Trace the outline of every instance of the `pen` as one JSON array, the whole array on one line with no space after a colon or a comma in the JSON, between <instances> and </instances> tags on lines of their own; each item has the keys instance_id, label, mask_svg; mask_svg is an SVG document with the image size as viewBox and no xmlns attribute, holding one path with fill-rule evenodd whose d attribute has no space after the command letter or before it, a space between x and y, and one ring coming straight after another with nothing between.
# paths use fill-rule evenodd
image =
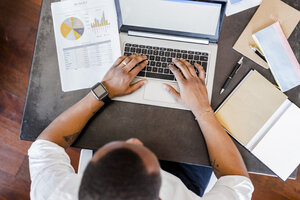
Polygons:
<instances>
[{"instance_id":1,"label":"pen","mask_svg":"<svg viewBox=\"0 0 300 200\"><path fill-rule=\"evenodd\" d=\"M250 45L251 46L249 46L251 50L266 62L267 62L266 59L260 51L256 48Z\"/></svg>"},{"instance_id":2,"label":"pen","mask_svg":"<svg viewBox=\"0 0 300 200\"><path fill-rule=\"evenodd\" d=\"M243 57L242 57L235 66L233 70L227 79L222 87L220 94L222 94L229 84L231 80L238 70L242 64L243 62Z\"/></svg>"}]
</instances>

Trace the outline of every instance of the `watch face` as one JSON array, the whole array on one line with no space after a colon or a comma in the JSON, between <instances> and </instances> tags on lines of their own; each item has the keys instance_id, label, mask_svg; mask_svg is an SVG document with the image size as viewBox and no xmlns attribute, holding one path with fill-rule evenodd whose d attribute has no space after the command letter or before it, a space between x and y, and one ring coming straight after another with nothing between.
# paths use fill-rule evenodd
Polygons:
<instances>
[{"instance_id":1,"label":"watch face","mask_svg":"<svg viewBox=\"0 0 300 200\"><path fill-rule=\"evenodd\" d=\"M101 99L107 94L106 90L101 86L103 85L98 85L97 87L93 89L94 92L99 99Z\"/></svg>"}]
</instances>

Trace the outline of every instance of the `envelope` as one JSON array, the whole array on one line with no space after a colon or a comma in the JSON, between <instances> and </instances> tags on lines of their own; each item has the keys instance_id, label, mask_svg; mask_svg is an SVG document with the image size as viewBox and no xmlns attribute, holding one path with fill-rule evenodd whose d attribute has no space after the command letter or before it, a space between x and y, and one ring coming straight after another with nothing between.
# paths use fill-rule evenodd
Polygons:
<instances>
[{"instance_id":1,"label":"envelope","mask_svg":"<svg viewBox=\"0 0 300 200\"><path fill-rule=\"evenodd\" d=\"M273 24L277 21L279 21L286 37L288 38L291 34L297 25L300 19L300 12L294 8L279 0L264 0L260 6L237 41L233 47L235 50L252 60L263 67L267 69L269 68L268 64L252 51L249 47L249 45L256 46L254 41L251 35L260 30Z\"/></svg>"}]
</instances>

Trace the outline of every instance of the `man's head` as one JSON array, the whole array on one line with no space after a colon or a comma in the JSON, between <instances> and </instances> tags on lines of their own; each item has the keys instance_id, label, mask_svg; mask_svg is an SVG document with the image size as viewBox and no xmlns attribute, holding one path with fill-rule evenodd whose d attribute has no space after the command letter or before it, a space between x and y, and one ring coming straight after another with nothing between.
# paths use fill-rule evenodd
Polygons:
<instances>
[{"instance_id":1,"label":"man's head","mask_svg":"<svg viewBox=\"0 0 300 200\"><path fill-rule=\"evenodd\" d=\"M131 139L124 142L119 141L117 142L112 142L104 146L97 151L86 169L84 173L79 191L79 200L88 200L92 199L99 200L158 200L161 183L160 170L159 163L156 156L148 149L137 139Z\"/></svg>"}]
</instances>

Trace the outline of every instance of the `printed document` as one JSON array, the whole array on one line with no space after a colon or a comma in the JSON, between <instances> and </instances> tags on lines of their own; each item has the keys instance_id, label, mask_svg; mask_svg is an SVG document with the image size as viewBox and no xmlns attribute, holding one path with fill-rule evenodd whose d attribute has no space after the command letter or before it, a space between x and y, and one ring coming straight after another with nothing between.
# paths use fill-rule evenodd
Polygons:
<instances>
[{"instance_id":1,"label":"printed document","mask_svg":"<svg viewBox=\"0 0 300 200\"><path fill-rule=\"evenodd\" d=\"M121 55L119 33L118 31L117 18L114 1L108 0L72 0L53 3L51 5L53 20L56 43L62 90L65 92L82 89L89 88L101 80L116 59Z\"/></svg>"}]
</instances>

